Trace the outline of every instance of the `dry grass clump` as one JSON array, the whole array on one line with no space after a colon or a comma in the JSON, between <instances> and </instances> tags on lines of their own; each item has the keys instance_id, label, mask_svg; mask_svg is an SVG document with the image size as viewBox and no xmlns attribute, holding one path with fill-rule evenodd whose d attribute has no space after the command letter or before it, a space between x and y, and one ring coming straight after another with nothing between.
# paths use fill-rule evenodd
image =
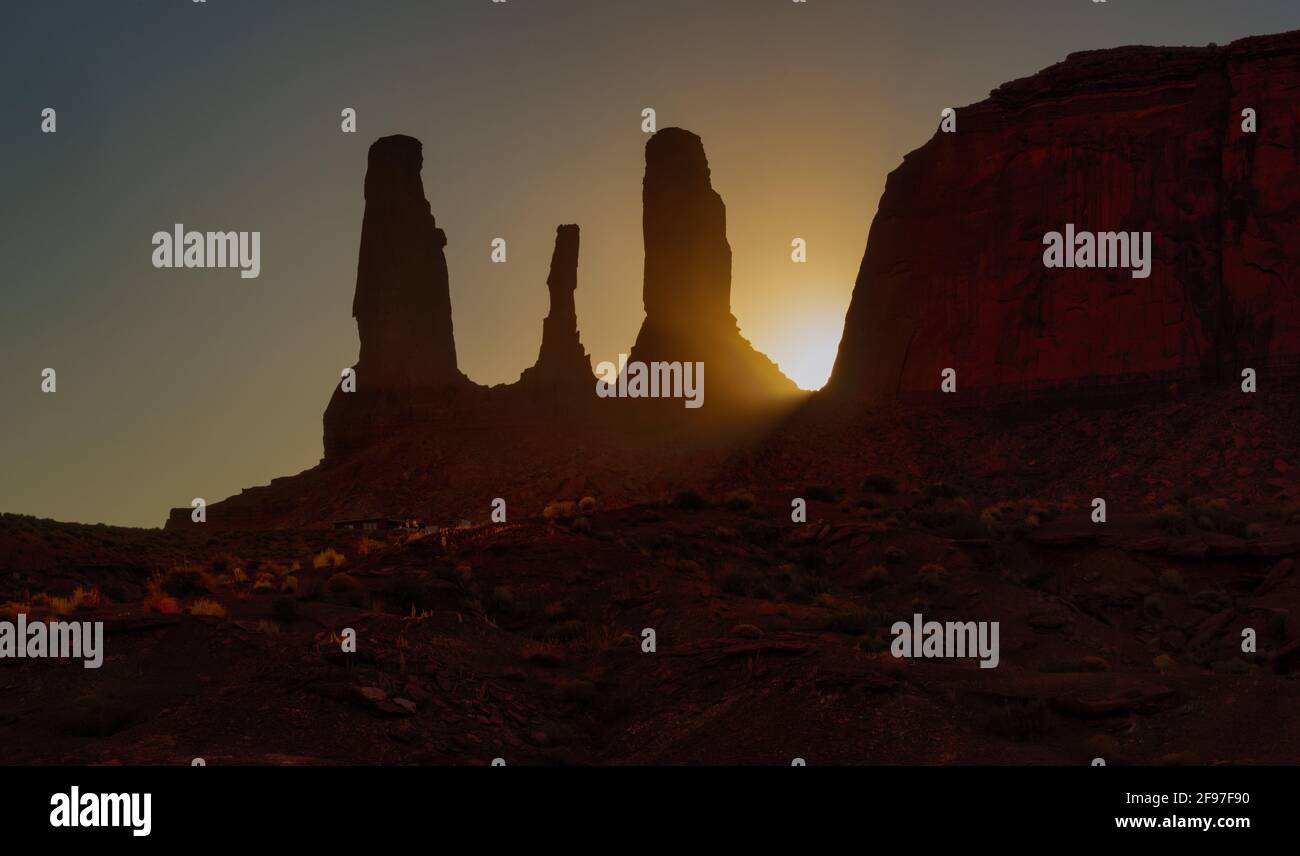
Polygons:
<instances>
[{"instance_id":1,"label":"dry grass clump","mask_svg":"<svg viewBox=\"0 0 1300 856\"><path fill-rule=\"evenodd\" d=\"M59 615L65 615L78 610L87 610L96 608L101 605L103 599L99 589L94 587L88 588L77 586L70 596L64 597L54 596L49 599L51 611Z\"/></svg>"},{"instance_id":2,"label":"dry grass clump","mask_svg":"<svg viewBox=\"0 0 1300 856\"><path fill-rule=\"evenodd\" d=\"M316 555L313 559L313 567L317 569L331 567L337 568L343 566L346 562L346 557L338 551L333 548L327 548Z\"/></svg>"},{"instance_id":3,"label":"dry grass clump","mask_svg":"<svg viewBox=\"0 0 1300 856\"><path fill-rule=\"evenodd\" d=\"M227 614L226 609L218 602L210 598L199 598L192 602L187 611L192 615L209 616L219 618L225 618Z\"/></svg>"},{"instance_id":4,"label":"dry grass clump","mask_svg":"<svg viewBox=\"0 0 1300 856\"><path fill-rule=\"evenodd\" d=\"M164 591L163 586L163 579L158 576L149 581L146 596L143 601L144 608L152 612L167 614L178 614L181 610L180 603L176 597Z\"/></svg>"}]
</instances>

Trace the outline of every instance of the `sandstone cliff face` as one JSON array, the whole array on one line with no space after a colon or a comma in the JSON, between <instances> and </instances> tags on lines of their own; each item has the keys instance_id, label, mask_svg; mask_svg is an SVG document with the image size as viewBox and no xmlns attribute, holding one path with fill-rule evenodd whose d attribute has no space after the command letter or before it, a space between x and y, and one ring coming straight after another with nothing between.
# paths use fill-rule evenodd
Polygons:
<instances>
[{"instance_id":1,"label":"sandstone cliff face","mask_svg":"<svg viewBox=\"0 0 1300 856\"><path fill-rule=\"evenodd\" d=\"M581 343L577 322L574 295L577 285L580 234L578 225L558 226L547 284L550 297L550 310L543 324L543 337L536 363L521 374L520 385L538 393L567 396L580 395L591 397L595 385L590 359Z\"/></svg>"},{"instance_id":2,"label":"sandstone cliff face","mask_svg":"<svg viewBox=\"0 0 1300 856\"><path fill-rule=\"evenodd\" d=\"M1223 48L1125 48L1076 54L1035 76L1003 85L982 102L957 111L956 133L939 132L889 176L848 311L830 392L879 398L938 391L942 369L956 368L960 390L1047 387L1155 373L1226 376L1300 353L1300 156L1295 95L1300 90L1300 33L1243 40ZM1149 279L1133 279L1128 269L1046 269L1042 237L1071 223L1080 231L1151 231L1154 261ZM1257 133L1242 131L1242 109L1257 111Z\"/></svg>"},{"instance_id":3,"label":"sandstone cliff face","mask_svg":"<svg viewBox=\"0 0 1300 856\"><path fill-rule=\"evenodd\" d=\"M797 386L742 336L730 307L731 275L731 251L726 234L726 211L722 199L711 186L709 165L700 137L676 127L658 131L647 143L643 196L643 229L645 253L643 295L646 316L628 360L633 361L701 361L705 363L706 409L711 406L716 410L735 404L776 399L797 394Z\"/></svg>"}]
</instances>

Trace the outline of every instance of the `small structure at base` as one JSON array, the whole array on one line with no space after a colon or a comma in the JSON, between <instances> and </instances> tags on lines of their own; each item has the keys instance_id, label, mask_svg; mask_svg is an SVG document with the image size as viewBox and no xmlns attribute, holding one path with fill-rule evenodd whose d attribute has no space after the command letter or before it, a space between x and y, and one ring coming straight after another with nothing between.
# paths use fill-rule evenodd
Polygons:
<instances>
[{"instance_id":1,"label":"small structure at base","mask_svg":"<svg viewBox=\"0 0 1300 856\"><path fill-rule=\"evenodd\" d=\"M332 525L334 529L346 530L377 531L406 528L408 524L406 521L380 517L335 521Z\"/></svg>"}]
</instances>

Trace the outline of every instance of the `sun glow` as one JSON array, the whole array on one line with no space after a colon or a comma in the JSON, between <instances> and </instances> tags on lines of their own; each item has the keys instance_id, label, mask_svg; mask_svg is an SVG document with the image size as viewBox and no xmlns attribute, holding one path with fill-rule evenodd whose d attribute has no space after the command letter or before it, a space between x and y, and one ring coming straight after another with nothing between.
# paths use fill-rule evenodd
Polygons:
<instances>
[{"instance_id":1,"label":"sun glow","mask_svg":"<svg viewBox=\"0 0 1300 856\"><path fill-rule=\"evenodd\" d=\"M838 350L843 324L842 313L826 310L791 317L784 320L785 326L767 354L778 363L782 372L792 379L802 390L819 390L829 379Z\"/></svg>"}]
</instances>

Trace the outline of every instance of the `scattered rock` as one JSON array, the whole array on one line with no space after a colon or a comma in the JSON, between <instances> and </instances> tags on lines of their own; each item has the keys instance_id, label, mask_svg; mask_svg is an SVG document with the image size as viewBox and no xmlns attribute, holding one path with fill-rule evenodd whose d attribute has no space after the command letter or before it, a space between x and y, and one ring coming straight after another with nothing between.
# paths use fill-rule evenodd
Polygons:
<instances>
[{"instance_id":1,"label":"scattered rock","mask_svg":"<svg viewBox=\"0 0 1300 856\"><path fill-rule=\"evenodd\" d=\"M1195 649L1209 643L1223 632L1233 621L1237 616L1236 610L1230 608L1222 611L1204 620L1198 627L1189 644L1190 648Z\"/></svg>"},{"instance_id":2,"label":"scattered rock","mask_svg":"<svg viewBox=\"0 0 1300 856\"><path fill-rule=\"evenodd\" d=\"M1289 576L1294 565L1294 559L1286 558L1273 565L1263 581L1256 590L1256 594L1263 594L1273 589Z\"/></svg>"},{"instance_id":3,"label":"scattered rock","mask_svg":"<svg viewBox=\"0 0 1300 856\"><path fill-rule=\"evenodd\" d=\"M372 704L384 701L388 697L386 691L377 687L369 686L357 688L357 693L358 699L364 703Z\"/></svg>"},{"instance_id":4,"label":"scattered rock","mask_svg":"<svg viewBox=\"0 0 1300 856\"><path fill-rule=\"evenodd\" d=\"M1029 617L1027 623L1036 630L1049 631L1058 630L1070 624L1072 620L1067 616L1056 614L1041 614Z\"/></svg>"}]
</instances>

